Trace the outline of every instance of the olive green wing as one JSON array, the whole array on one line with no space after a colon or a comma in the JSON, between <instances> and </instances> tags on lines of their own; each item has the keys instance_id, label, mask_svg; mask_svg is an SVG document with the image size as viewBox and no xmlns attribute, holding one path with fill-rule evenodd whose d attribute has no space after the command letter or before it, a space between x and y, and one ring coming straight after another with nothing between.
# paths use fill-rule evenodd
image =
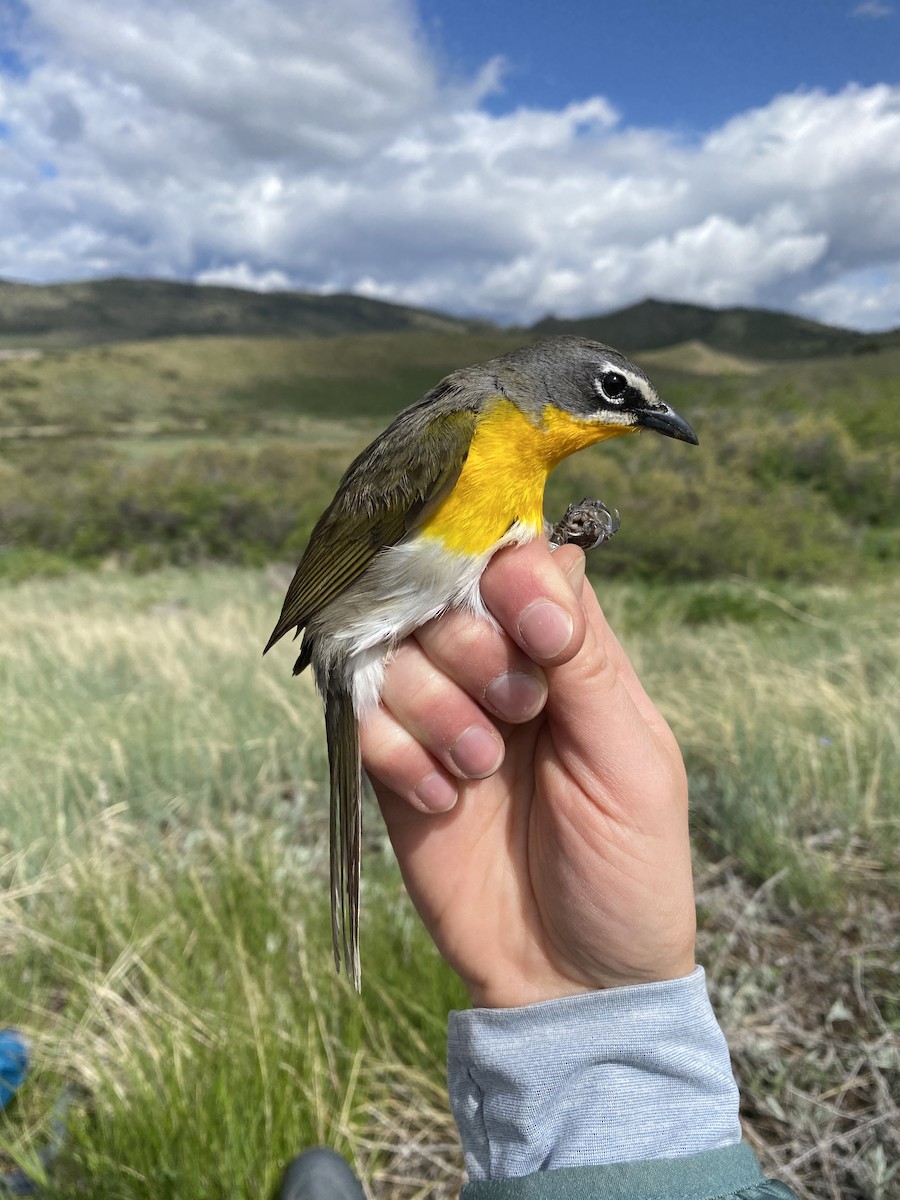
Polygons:
<instances>
[{"instance_id":1,"label":"olive green wing","mask_svg":"<svg viewBox=\"0 0 900 1200\"><path fill-rule=\"evenodd\" d=\"M380 550L399 542L449 493L461 473L474 433L476 414L467 409L441 414L424 421L418 405L406 411L357 458L345 474L332 503L317 523L286 595L282 611L265 651L291 629L301 630L313 616L359 578Z\"/></svg>"}]
</instances>

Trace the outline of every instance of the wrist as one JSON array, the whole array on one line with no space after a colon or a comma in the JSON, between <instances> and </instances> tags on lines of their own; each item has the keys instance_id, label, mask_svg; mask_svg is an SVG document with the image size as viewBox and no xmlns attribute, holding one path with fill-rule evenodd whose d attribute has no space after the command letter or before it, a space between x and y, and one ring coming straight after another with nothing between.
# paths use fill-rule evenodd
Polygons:
<instances>
[{"instance_id":1,"label":"wrist","mask_svg":"<svg viewBox=\"0 0 900 1200\"><path fill-rule=\"evenodd\" d=\"M493 964L491 972L478 980L463 978L473 1009L514 1009L599 991L673 981L690 976L696 969L693 939L690 946L677 956L640 968L632 964L603 964L583 974L569 974L554 970L520 972L501 962Z\"/></svg>"},{"instance_id":2,"label":"wrist","mask_svg":"<svg viewBox=\"0 0 900 1200\"><path fill-rule=\"evenodd\" d=\"M535 979L516 981L508 976L477 985L466 981L466 986L472 1007L479 1009L514 1009L558 999L587 994L599 988L563 978L539 980Z\"/></svg>"}]
</instances>

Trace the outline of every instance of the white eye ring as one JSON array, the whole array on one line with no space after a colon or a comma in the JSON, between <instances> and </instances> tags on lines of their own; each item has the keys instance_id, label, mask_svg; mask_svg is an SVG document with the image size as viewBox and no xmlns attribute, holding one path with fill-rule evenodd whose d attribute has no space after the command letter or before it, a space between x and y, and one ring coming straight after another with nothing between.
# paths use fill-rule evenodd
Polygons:
<instances>
[{"instance_id":1,"label":"white eye ring","mask_svg":"<svg viewBox=\"0 0 900 1200\"><path fill-rule=\"evenodd\" d=\"M603 387L602 378L595 378L593 382L596 392L608 403L617 406L623 406L625 399L625 394L615 397L608 394Z\"/></svg>"}]
</instances>

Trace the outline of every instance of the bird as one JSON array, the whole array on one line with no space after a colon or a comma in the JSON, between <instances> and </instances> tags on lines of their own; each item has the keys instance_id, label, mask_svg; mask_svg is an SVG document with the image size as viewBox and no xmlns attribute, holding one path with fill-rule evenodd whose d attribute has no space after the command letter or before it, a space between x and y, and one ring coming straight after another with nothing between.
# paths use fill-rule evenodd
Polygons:
<instances>
[{"instance_id":1,"label":"bird","mask_svg":"<svg viewBox=\"0 0 900 1200\"><path fill-rule=\"evenodd\" d=\"M646 374L619 351L585 337L557 336L532 343L486 362L455 370L404 411L353 460L309 538L264 653L288 632L303 635L294 675L310 666L323 701L330 782L330 893L334 961L360 991L359 902L362 779L358 724L379 703L386 664L392 650L404 637L450 608L463 608L490 620L480 595L480 578L491 557L502 547L525 543L544 534L543 495L548 475L565 457L591 444L648 429L694 445L699 442L691 426L660 398Z\"/></svg>"}]
</instances>

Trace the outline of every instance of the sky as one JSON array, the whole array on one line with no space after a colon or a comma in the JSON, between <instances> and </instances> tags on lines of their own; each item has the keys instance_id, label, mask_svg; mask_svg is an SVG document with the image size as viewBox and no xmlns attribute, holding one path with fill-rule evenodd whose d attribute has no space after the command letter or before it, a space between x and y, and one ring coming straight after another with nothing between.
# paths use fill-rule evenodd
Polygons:
<instances>
[{"instance_id":1,"label":"sky","mask_svg":"<svg viewBox=\"0 0 900 1200\"><path fill-rule=\"evenodd\" d=\"M645 0L50 0L0 0L0 277L36 283L114 275L151 276L257 288L346 291L509 323L606 311L650 296L720 306L758 304L864 330L900 327L900 0Z\"/></svg>"}]
</instances>

